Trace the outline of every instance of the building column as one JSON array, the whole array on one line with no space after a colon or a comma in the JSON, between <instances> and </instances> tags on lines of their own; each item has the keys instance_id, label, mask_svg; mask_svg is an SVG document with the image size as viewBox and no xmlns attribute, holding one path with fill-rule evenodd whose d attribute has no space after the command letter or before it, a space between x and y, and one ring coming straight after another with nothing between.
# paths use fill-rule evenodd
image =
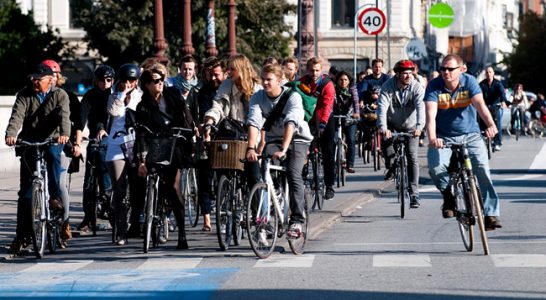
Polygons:
<instances>
[{"instance_id":1,"label":"building column","mask_svg":"<svg viewBox=\"0 0 546 300\"><path fill-rule=\"evenodd\" d=\"M215 42L215 0L208 0L207 18L206 23L207 21L206 36L206 53L207 57L216 56L218 55L218 53Z\"/></svg>"},{"instance_id":2,"label":"building column","mask_svg":"<svg viewBox=\"0 0 546 300\"><path fill-rule=\"evenodd\" d=\"M183 45L181 51L181 55L192 55L196 52L192 44L192 37L191 14L191 0L184 0L183 7L183 16L184 20L183 27Z\"/></svg>"},{"instance_id":3,"label":"building column","mask_svg":"<svg viewBox=\"0 0 546 300\"><path fill-rule=\"evenodd\" d=\"M231 56L237 54L236 45L236 25L235 21L236 13L236 7L235 0L229 0L228 5L229 12L228 13L228 44L227 55Z\"/></svg>"},{"instance_id":4,"label":"building column","mask_svg":"<svg viewBox=\"0 0 546 300\"><path fill-rule=\"evenodd\" d=\"M164 63L168 63L169 60L165 53L168 45L164 37L164 33L163 14L162 0L155 0L154 33L154 40L153 44L155 52L153 56L158 58L160 62Z\"/></svg>"},{"instance_id":5,"label":"building column","mask_svg":"<svg viewBox=\"0 0 546 300\"><path fill-rule=\"evenodd\" d=\"M301 50L300 65L305 66L306 61L310 58L314 56L314 39L315 39L313 31L314 31L314 0L302 0L301 3L301 26L300 24L301 32L300 31L301 39Z\"/></svg>"}]
</instances>

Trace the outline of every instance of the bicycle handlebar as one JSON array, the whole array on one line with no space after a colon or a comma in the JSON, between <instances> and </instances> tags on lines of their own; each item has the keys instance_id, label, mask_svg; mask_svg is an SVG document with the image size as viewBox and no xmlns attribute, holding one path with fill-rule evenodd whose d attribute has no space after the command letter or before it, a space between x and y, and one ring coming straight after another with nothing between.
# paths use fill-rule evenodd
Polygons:
<instances>
[{"instance_id":1,"label":"bicycle handlebar","mask_svg":"<svg viewBox=\"0 0 546 300\"><path fill-rule=\"evenodd\" d=\"M53 137L50 137L45 140L46 141L40 142L30 142L25 140L19 139L17 139L15 147L17 148L20 147L27 147L25 146L32 147L36 147L48 145L56 145L58 144Z\"/></svg>"}]
</instances>

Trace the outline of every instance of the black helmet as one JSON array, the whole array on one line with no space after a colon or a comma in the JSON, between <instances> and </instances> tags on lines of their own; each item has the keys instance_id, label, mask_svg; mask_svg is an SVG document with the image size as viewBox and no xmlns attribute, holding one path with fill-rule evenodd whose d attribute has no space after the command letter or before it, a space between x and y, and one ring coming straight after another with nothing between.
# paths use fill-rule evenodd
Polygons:
<instances>
[{"instance_id":1,"label":"black helmet","mask_svg":"<svg viewBox=\"0 0 546 300\"><path fill-rule=\"evenodd\" d=\"M141 73L140 68L135 64L129 63L121 66L118 71L118 79L121 80L133 79L137 79L140 77Z\"/></svg>"},{"instance_id":2,"label":"black helmet","mask_svg":"<svg viewBox=\"0 0 546 300\"><path fill-rule=\"evenodd\" d=\"M99 79L111 77L112 78L116 77L115 76L115 72L113 68L108 65L104 64L96 68L96 69L94 72L94 76Z\"/></svg>"}]
</instances>

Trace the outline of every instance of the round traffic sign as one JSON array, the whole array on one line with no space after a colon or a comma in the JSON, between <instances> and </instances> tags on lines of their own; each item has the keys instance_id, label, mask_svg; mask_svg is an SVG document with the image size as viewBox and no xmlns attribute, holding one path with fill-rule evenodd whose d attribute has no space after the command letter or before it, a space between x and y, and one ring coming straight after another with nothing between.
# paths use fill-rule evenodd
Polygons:
<instances>
[{"instance_id":1,"label":"round traffic sign","mask_svg":"<svg viewBox=\"0 0 546 300\"><path fill-rule=\"evenodd\" d=\"M451 25L454 20L454 12L451 6L445 3L438 3L430 7L428 14L428 18L431 25L438 28L445 28Z\"/></svg>"},{"instance_id":2,"label":"round traffic sign","mask_svg":"<svg viewBox=\"0 0 546 300\"><path fill-rule=\"evenodd\" d=\"M410 60L420 60L427 56L427 50L425 45L421 39L417 38L413 38L406 44L405 49L407 55Z\"/></svg>"},{"instance_id":3,"label":"round traffic sign","mask_svg":"<svg viewBox=\"0 0 546 300\"><path fill-rule=\"evenodd\" d=\"M386 18L384 13L378 8L372 7L373 8L368 8L362 11L359 15L358 21L360 29L365 33L371 35L376 35L380 33L384 28L386 24Z\"/></svg>"}]
</instances>

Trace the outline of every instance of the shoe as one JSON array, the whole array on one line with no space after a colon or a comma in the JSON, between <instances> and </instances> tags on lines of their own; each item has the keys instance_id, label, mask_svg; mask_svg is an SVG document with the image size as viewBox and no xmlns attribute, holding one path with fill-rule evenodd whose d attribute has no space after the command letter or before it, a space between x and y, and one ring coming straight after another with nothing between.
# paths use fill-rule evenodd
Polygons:
<instances>
[{"instance_id":1,"label":"shoe","mask_svg":"<svg viewBox=\"0 0 546 300\"><path fill-rule=\"evenodd\" d=\"M63 222L61 226L61 230L60 235L62 239L66 241L66 240L70 240L72 237L71 230L69 222Z\"/></svg>"},{"instance_id":2,"label":"shoe","mask_svg":"<svg viewBox=\"0 0 546 300\"><path fill-rule=\"evenodd\" d=\"M332 187L330 186L331 187L327 187L326 190L324 197L324 200L330 200L334 198L335 197L335 193Z\"/></svg>"},{"instance_id":3,"label":"shoe","mask_svg":"<svg viewBox=\"0 0 546 300\"><path fill-rule=\"evenodd\" d=\"M262 245L263 246L269 246L269 244L267 240L267 234L265 229L260 229L260 230L257 234L257 240L258 244Z\"/></svg>"},{"instance_id":4,"label":"shoe","mask_svg":"<svg viewBox=\"0 0 546 300\"><path fill-rule=\"evenodd\" d=\"M49 206L52 210L57 211L61 211L63 210L63 206L61 201L59 199L55 198L50 198L49 201Z\"/></svg>"},{"instance_id":5,"label":"shoe","mask_svg":"<svg viewBox=\"0 0 546 300\"><path fill-rule=\"evenodd\" d=\"M176 249L181 249L179 250L188 249L189 247L186 239L184 237L183 239L179 238L178 241Z\"/></svg>"},{"instance_id":6,"label":"shoe","mask_svg":"<svg viewBox=\"0 0 546 300\"><path fill-rule=\"evenodd\" d=\"M158 244L163 244L167 243L168 240L167 239L164 235L160 235L159 238L158 242L160 243Z\"/></svg>"},{"instance_id":7,"label":"shoe","mask_svg":"<svg viewBox=\"0 0 546 300\"><path fill-rule=\"evenodd\" d=\"M424 145L424 140L423 139L419 139L419 147L423 147Z\"/></svg>"},{"instance_id":8,"label":"shoe","mask_svg":"<svg viewBox=\"0 0 546 300\"><path fill-rule=\"evenodd\" d=\"M23 241L16 237L13 241L10 246L10 253L14 255L18 255L21 251L23 247Z\"/></svg>"},{"instance_id":9,"label":"shoe","mask_svg":"<svg viewBox=\"0 0 546 300\"><path fill-rule=\"evenodd\" d=\"M291 238L295 239L299 238L302 234L302 224L300 223L292 223L287 233L288 237Z\"/></svg>"},{"instance_id":10,"label":"shoe","mask_svg":"<svg viewBox=\"0 0 546 300\"><path fill-rule=\"evenodd\" d=\"M392 168L387 168L387 171L384 177L385 182L386 181L389 181L394 179L394 174L395 176L394 168L390 167Z\"/></svg>"},{"instance_id":11,"label":"shoe","mask_svg":"<svg viewBox=\"0 0 546 300\"><path fill-rule=\"evenodd\" d=\"M499 145L495 145L494 147L494 151L501 151L501 147Z\"/></svg>"},{"instance_id":12,"label":"shoe","mask_svg":"<svg viewBox=\"0 0 546 300\"><path fill-rule=\"evenodd\" d=\"M202 231L206 231L207 232L211 231L211 226L206 224L204 225L203 226Z\"/></svg>"},{"instance_id":13,"label":"shoe","mask_svg":"<svg viewBox=\"0 0 546 300\"><path fill-rule=\"evenodd\" d=\"M116 243L116 245L123 246L127 244L127 239L119 239Z\"/></svg>"},{"instance_id":14,"label":"shoe","mask_svg":"<svg viewBox=\"0 0 546 300\"><path fill-rule=\"evenodd\" d=\"M355 173L355 171L353 167L347 167L347 172L350 173Z\"/></svg>"},{"instance_id":15,"label":"shoe","mask_svg":"<svg viewBox=\"0 0 546 300\"><path fill-rule=\"evenodd\" d=\"M420 206L419 197L417 196L410 196L410 208L419 208Z\"/></svg>"},{"instance_id":16,"label":"shoe","mask_svg":"<svg viewBox=\"0 0 546 300\"><path fill-rule=\"evenodd\" d=\"M443 198L442 213L443 218L453 218L455 215L455 201L454 197L449 190L444 190L446 191L442 191Z\"/></svg>"},{"instance_id":17,"label":"shoe","mask_svg":"<svg viewBox=\"0 0 546 300\"><path fill-rule=\"evenodd\" d=\"M486 216L484 222L486 231L494 230L498 228L502 228L502 225L498 217L492 216Z\"/></svg>"}]
</instances>

